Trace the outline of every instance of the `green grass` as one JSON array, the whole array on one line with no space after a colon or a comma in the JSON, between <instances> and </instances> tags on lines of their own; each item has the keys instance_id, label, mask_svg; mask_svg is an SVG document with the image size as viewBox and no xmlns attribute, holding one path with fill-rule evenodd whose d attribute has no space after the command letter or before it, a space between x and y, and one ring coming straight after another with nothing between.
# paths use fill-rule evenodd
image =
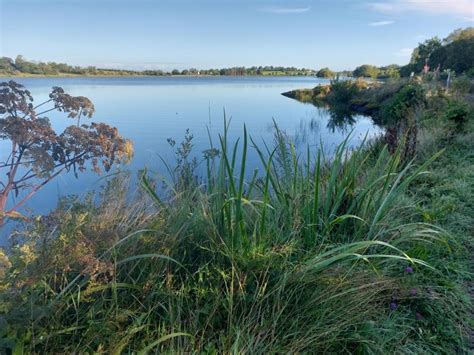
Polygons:
<instances>
[{"instance_id":1,"label":"green grass","mask_svg":"<svg viewBox=\"0 0 474 355\"><path fill-rule=\"evenodd\" d=\"M437 108L420 119L418 158L404 161L401 147L392 154L379 142L366 142L359 149L348 149L349 136L333 154L322 151L299 154L283 132L275 126L275 145L258 147L244 127L242 137L234 144L228 141L228 122L217 144L203 158L208 175L195 179L195 163L178 151L178 163L166 181L144 170L134 200L127 199L129 183L125 177L116 177L103 189L98 206L91 197L82 201L67 198L52 215L40 218L22 233L23 243L14 249L9 261L13 265L2 282L1 346L12 351L61 353L82 352L127 353L131 352L274 353L280 352L371 353L456 353L467 352L466 333L469 326L469 299L464 286L471 276L468 264L474 213L472 127L444 138L447 132L454 132L448 122L440 121ZM250 150L255 150L261 160L259 174L248 174L247 157ZM155 187L165 183L167 196L158 195ZM186 152L192 141L187 136L180 151Z\"/></svg>"}]
</instances>

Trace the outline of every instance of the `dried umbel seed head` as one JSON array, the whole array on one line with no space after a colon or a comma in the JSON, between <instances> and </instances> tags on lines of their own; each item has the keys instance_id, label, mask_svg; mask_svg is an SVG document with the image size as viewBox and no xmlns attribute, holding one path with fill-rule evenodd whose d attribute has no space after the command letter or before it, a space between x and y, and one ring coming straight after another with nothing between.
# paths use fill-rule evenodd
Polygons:
<instances>
[{"instance_id":1,"label":"dried umbel seed head","mask_svg":"<svg viewBox=\"0 0 474 355\"><path fill-rule=\"evenodd\" d=\"M95 110L94 106L88 98L80 96L75 97L68 94L60 87L53 88L48 100L34 106L32 94L20 84L13 81L0 83L0 141L9 141L12 148L7 160L0 165L0 226L6 216L10 219L13 213L20 207L37 191L63 171L73 171L76 175L88 168L99 174L102 170L109 171L114 164L126 163L130 160L133 153L133 147L130 141L122 137L116 128L103 123L80 124L80 117L92 117ZM68 117L76 119L76 123L68 127L61 133L57 133L53 128L48 118L43 115L51 111L66 112ZM26 191L25 197L18 202L10 210L6 211L6 202L10 193L19 194L22 190ZM26 172L18 173L20 167L26 168Z\"/></svg>"},{"instance_id":2,"label":"dried umbel seed head","mask_svg":"<svg viewBox=\"0 0 474 355\"><path fill-rule=\"evenodd\" d=\"M88 98L81 96L74 97L64 92L64 90L60 87L53 87L52 91L49 96L54 103L55 104L55 108L59 111L68 113L68 117L73 118L80 118L80 116L92 117L93 113L95 112L95 108L92 102Z\"/></svg>"}]
</instances>

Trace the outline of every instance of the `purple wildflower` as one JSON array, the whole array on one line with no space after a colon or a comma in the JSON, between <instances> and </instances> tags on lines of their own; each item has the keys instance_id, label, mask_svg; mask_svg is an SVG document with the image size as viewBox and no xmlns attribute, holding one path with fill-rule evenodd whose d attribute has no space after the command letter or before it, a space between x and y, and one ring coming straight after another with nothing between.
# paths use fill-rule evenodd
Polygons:
<instances>
[{"instance_id":1,"label":"purple wildflower","mask_svg":"<svg viewBox=\"0 0 474 355\"><path fill-rule=\"evenodd\" d=\"M411 266L407 266L405 269L405 273L412 274L414 271L412 267Z\"/></svg>"},{"instance_id":2,"label":"purple wildflower","mask_svg":"<svg viewBox=\"0 0 474 355\"><path fill-rule=\"evenodd\" d=\"M391 302L390 305L390 310L394 311L395 310L399 307L398 306L396 302Z\"/></svg>"},{"instance_id":3,"label":"purple wildflower","mask_svg":"<svg viewBox=\"0 0 474 355\"><path fill-rule=\"evenodd\" d=\"M418 293L416 288L411 288L409 292L410 296L414 297L417 296Z\"/></svg>"},{"instance_id":4,"label":"purple wildflower","mask_svg":"<svg viewBox=\"0 0 474 355\"><path fill-rule=\"evenodd\" d=\"M418 312L416 312L415 316L416 320L422 320L423 318L422 314Z\"/></svg>"}]
</instances>

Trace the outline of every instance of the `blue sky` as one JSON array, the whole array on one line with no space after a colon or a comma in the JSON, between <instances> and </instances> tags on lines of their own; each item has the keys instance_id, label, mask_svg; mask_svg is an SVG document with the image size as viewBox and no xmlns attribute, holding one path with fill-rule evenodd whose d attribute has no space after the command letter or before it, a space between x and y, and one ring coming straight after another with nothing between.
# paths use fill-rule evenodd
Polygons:
<instances>
[{"instance_id":1,"label":"blue sky","mask_svg":"<svg viewBox=\"0 0 474 355\"><path fill-rule=\"evenodd\" d=\"M350 69L365 63L380 65L408 62L411 51L419 42L433 36L444 37L456 28L472 26L474 22L474 0L297 0L265 1L233 0L5 0L0 0L0 55L14 57L19 53L30 59L65 62L77 65L95 65L101 67L144 69L200 68L263 65L278 65L304 67L316 69L327 66L337 70Z\"/></svg>"}]
</instances>

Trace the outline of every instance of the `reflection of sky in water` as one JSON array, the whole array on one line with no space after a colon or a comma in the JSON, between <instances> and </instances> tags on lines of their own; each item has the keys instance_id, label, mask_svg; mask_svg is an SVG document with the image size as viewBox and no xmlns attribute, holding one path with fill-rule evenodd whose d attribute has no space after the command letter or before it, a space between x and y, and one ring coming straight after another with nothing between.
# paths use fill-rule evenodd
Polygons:
<instances>
[{"instance_id":1,"label":"reflection of sky in water","mask_svg":"<svg viewBox=\"0 0 474 355\"><path fill-rule=\"evenodd\" d=\"M134 142L135 158L126 168L135 171L146 166L151 170L163 170L158 155L169 161L173 161L173 153L165 140L171 136L179 143L188 127L194 136L194 154L202 158L202 151L209 147L206 125L210 130L215 146L218 142L218 134L222 132L224 107L227 115L231 118L230 141L234 141L242 134L244 122L249 133L257 143L264 141L270 144L273 140L272 118L295 143L300 150L306 152L307 143L315 153L320 144L329 150L344 139L347 133L352 132L351 145L357 145L367 132L376 133L377 129L367 117L356 117L354 125L343 129L328 129L329 116L328 111L281 96L282 92L300 88L311 88L325 80L309 77L205 77L197 78L178 77L138 78L27 78L15 79L31 90L37 104L47 98L52 86L62 86L69 94L89 97L97 107L93 121L102 121L117 127L123 135ZM81 174L78 180L70 173L61 176L48 185L29 201L28 208L37 213L44 213L54 207L59 195L81 194L91 189L97 189L103 182L98 182L99 177L91 173ZM54 113L49 116L55 129L62 130L74 122L63 115ZM248 157L249 161L248 172L259 166L257 154L251 150ZM4 159L9 146L0 142L0 157Z\"/></svg>"}]
</instances>

